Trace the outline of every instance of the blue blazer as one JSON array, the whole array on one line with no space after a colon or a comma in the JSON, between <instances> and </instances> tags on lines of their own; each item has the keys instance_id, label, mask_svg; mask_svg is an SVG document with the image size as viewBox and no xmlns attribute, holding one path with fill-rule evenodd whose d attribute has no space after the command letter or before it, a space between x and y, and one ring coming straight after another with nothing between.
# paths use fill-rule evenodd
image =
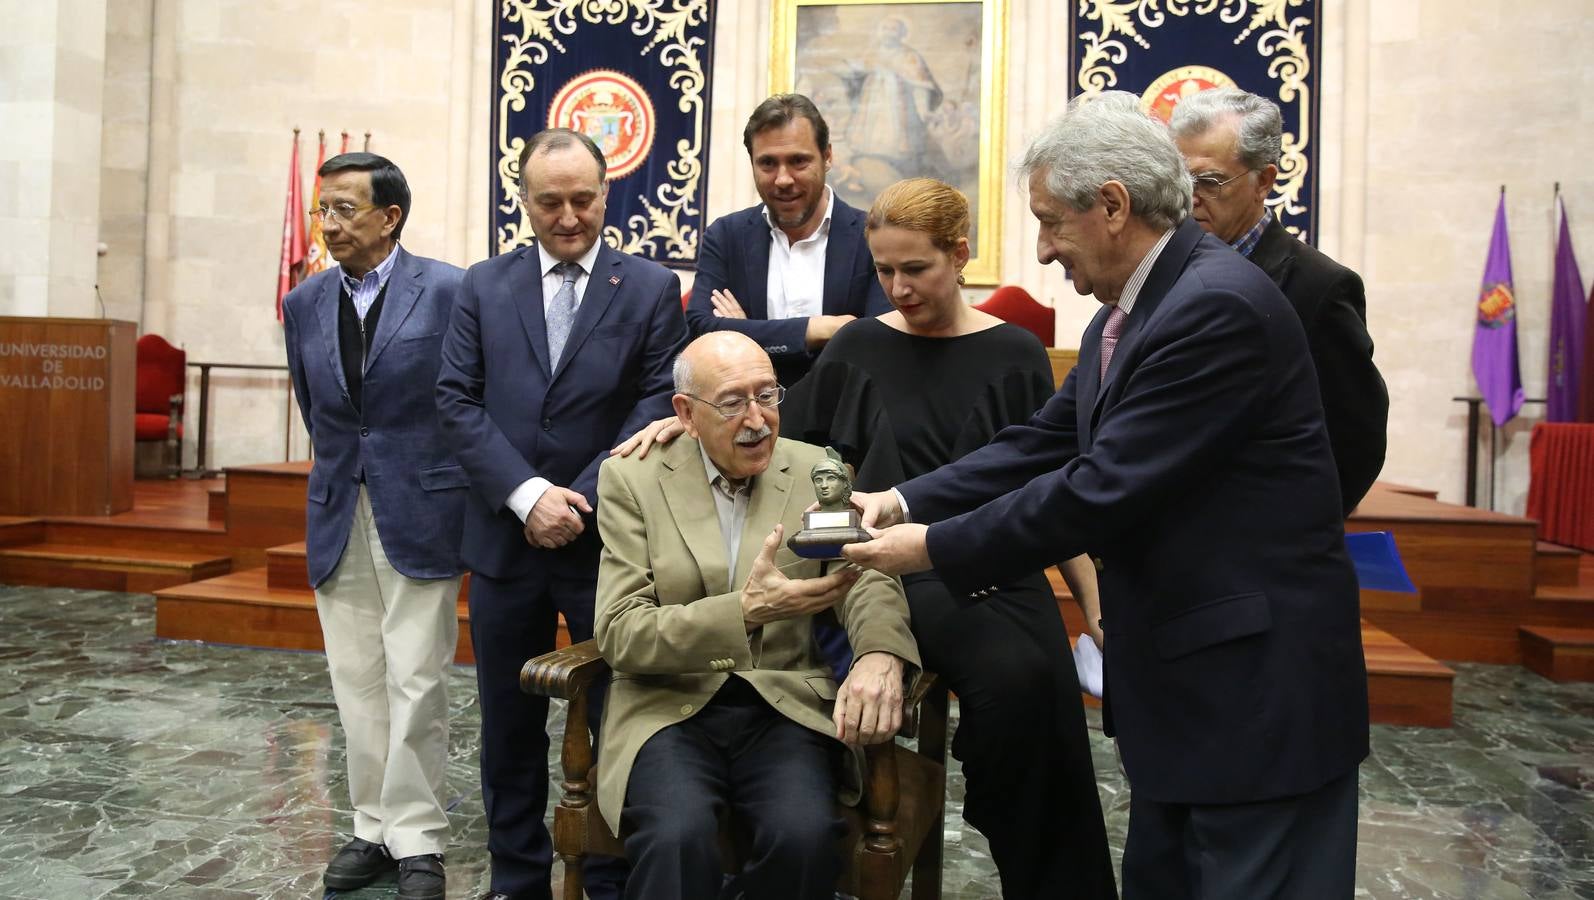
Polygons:
<instances>
[{"instance_id":1,"label":"blue blazer","mask_svg":"<svg viewBox=\"0 0 1594 900\"><path fill-rule=\"evenodd\" d=\"M748 335L769 353L783 384L790 385L810 368L814 355L806 348L806 318L768 320L768 279L771 233L762 211L762 204L719 218L708 227L703 238L696 277L686 315L691 336L728 328ZM864 234L865 213L835 198L826 251L822 314L829 315L877 316L892 309L878 280ZM729 289L747 313L747 319L724 318L714 315L711 294L717 289Z\"/></svg>"},{"instance_id":2,"label":"blue blazer","mask_svg":"<svg viewBox=\"0 0 1594 900\"><path fill-rule=\"evenodd\" d=\"M1368 706L1355 574L1345 553L1339 491L1310 354L1299 319L1266 274L1186 220L1157 259L1125 325L1104 382L1098 377L1100 336L1109 310L1104 306L1084 334L1078 364L1059 391L1027 424L1006 428L985 448L899 487L916 521L929 522L928 549L937 572L958 590L975 590L1086 551L1099 559L1105 641L1106 711L1133 789L1154 802L1209 804L1251 802L1305 793L1353 770L1368 753Z\"/></svg>"},{"instance_id":3,"label":"blue blazer","mask_svg":"<svg viewBox=\"0 0 1594 900\"><path fill-rule=\"evenodd\" d=\"M472 487L466 506L462 555L467 568L495 578L513 578L537 569L592 578L600 546L595 519L588 515L582 537L557 550L536 549L525 541L522 524L505 503L515 488L535 475L583 494L596 509L598 466L616 444L651 421L671 414L672 366L686 339L678 276L658 264L602 246L556 371L549 368L539 258L535 247L527 247L477 263L466 272L442 352L443 362L436 383L436 408Z\"/></svg>"},{"instance_id":4,"label":"blue blazer","mask_svg":"<svg viewBox=\"0 0 1594 900\"><path fill-rule=\"evenodd\" d=\"M307 526L307 567L312 586L323 584L341 559L352 525L362 471L383 551L396 569L406 576L425 579L451 577L461 572L458 552L467 482L439 426L430 395L438 374L441 345L463 272L453 265L409 254L399 246L376 329L367 354L362 394L363 414L351 404L340 357L338 319L340 275L336 268L316 274L293 290L283 301L285 347L294 391L316 455L308 481Z\"/></svg>"}]
</instances>

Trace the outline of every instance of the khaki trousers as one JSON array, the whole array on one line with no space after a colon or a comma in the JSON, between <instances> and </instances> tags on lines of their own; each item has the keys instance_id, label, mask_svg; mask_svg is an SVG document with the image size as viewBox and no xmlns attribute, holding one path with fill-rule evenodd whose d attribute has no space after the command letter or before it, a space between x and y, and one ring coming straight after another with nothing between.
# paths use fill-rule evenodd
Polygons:
<instances>
[{"instance_id":1,"label":"khaki trousers","mask_svg":"<svg viewBox=\"0 0 1594 900\"><path fill-rule=\"evenodd\" d=\"M442 802L448 746L447 668L454 658L458 630L456 606L461 577L425 580L408 578L392 567L382 549L366 489L362 484L348 542L336 569L315 593L337 708L346 736L348 778L356 837L385 845L394 858L444 852L448 828Z\"/></svg>"}]
</instances>

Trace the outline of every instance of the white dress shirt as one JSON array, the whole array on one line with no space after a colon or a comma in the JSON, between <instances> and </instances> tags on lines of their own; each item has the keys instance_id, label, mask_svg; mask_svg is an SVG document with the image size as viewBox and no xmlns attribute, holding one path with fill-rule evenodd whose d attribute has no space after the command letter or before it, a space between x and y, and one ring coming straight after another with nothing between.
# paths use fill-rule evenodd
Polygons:
<instances>
[{"instance_id":1,"label":"white dress shirt","mask_svg":"<svg viewBox=\"0 0 1594 900\"><path fill-rule=\"evenodd\" d=\"M524 524L532 509L547 489L553 485L541 476L535 476L521 483L507 498L506 505ZM552 301L563 283L563 276L553 270L562 262L553 257L539 244L536 249L542 276L542 299L545 322ZM599 242L595 241L592 247L576 263L581 270L574 284L576 306L578 310L591 276L600 249Z\"/></svg>"},{"instance_id":2,"label":"white dress shirt","mask_svg":"<svg viewBox=\"0 0 1594 900\"><path fill-rule=\"evenodd\" d=\"M813 234L793 244L784 232L773 221L766 205L762 213L771 231L771 244L767 285L767 316L769 320L812 317L823 313L823 294L826 253L834 203L834 194L827 185L824 216Z\"/></svg>"}]
</instances>

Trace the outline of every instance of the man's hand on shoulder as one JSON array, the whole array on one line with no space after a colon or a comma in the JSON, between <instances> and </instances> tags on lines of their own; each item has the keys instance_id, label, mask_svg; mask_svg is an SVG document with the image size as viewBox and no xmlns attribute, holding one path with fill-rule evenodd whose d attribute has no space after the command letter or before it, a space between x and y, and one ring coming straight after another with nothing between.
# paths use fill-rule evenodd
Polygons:
<instances>
[{"instance_id":1,"label":"man's hand on shoulder","mask_svg":"<svg viewBox=\"0 0 1594 900\"><path fill-rule=\"evenodd\" d=\"M850 745L882 743L891 740L902 725L903 683L903 661L891 653L876 651L864 654L856 659L838 694L833 716L838 739Z\"/></svg>"},{"instance_id":2,"label":"man's hand on shoulder","mask_svg":"<svg viewBox=\"0 0 1594 900\"><path fill-rule=\"evenodd\" d=\"M711 291L711 301L715 315L719 317L739 319L747 319L747 314L731 292L727 289Z\"/></svg>"},{"instance_id":3,"label":"man's hand on shoulder","mask_svg":"<svg viewBox=\"0 0 1594 900\"><path fill-rule=\"evenodd\" d=\"M741 594L741 605L746 629L749 633L768 623L813 614L833 606L845 597L859 576L857 568L849 567L825 576L805 579L790 579L774 565L774 556L783 535L784 527L778 523L764 541Z\"/></svg>"},{"instance_id":4,"label":"man's hand on shoulder","mask_svg":"<svg viewBox=\"0 0 1594 900\"><path fill-rule=\"evenodd\" d=\"M533 546L545 549L556 549L573 541L584 531L584 524L579 513L592 513L592 507L583 495L567 488L551 485L543 493L527 516L523 531L526 541Z\"/></svg>"},{"instance_id":5,"label":"man's hand on shoulder","mask_svg":"<svg viewBox=\"0 0 1594 900\"><path fill-rule=\"evenodd\" d=\"M808 318L805 341L809 350L819 350L844 326L856 318L851 315L821 315Z\"/></svg>"},{"instance_id":6,"label":"man's hand on shoulder","mask_svg":"<svg viewBox=\"0 0 1594 900\"><path fill-rule=\"evenodd\" d=\"M610 456L628 457L632 452L638 452L638 459L645 459L651 449L655 446L669 443L685 432L685 428L674 415L650 423L617 446L611 449Z\"/></svg>"}]
</instances>

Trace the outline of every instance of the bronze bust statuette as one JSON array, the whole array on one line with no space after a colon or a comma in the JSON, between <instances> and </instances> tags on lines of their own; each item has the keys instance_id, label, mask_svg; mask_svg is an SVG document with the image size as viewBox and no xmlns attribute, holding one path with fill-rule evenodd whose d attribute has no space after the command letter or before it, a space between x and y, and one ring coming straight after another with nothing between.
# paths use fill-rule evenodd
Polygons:
<instances>
[{"instance_id":1,"label":"bronze bust statuette","mask_svg":"<svg viewBox=\"0 0 1594 900\"><path fill-rule=\"evenodd\" d=\"M804 513L804 528L788 540L788 548L800 557L827 560L841 558L840 548L846 544L871 540L870 535L860 525L860 513L849 503L852 492L851 474L835 449L826 447L826 458L813 465L810 475L820 509Z\"/></svg>"}]
</instances>

